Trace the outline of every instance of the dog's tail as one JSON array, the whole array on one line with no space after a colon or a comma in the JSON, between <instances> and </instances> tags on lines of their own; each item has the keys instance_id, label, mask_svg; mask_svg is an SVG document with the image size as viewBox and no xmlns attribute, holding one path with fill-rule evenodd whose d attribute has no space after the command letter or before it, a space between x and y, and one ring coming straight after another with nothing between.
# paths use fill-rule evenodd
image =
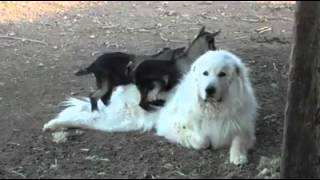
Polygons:
<instances>
[{"instance_id":1,"label":"dog's tail","mask_svg":"<svg viewBox=\"0 0 320 180\"><path fill-rule=\"evenodd\" d=\"M144 131L149 131L154 128L157 122L158 113L148 113L139 107L129 107L123 108L121 105L122 102L112 102L109 106L105 106L100 99L98 102L99 111L91 112L91 106L90 102L88 98L76 98L70 97L59 105L65 108L53 119L44 125L43 131L54 130L65 128L77 128L97 130L105 132L115 132Z\"/></svg>"}]
</instances>

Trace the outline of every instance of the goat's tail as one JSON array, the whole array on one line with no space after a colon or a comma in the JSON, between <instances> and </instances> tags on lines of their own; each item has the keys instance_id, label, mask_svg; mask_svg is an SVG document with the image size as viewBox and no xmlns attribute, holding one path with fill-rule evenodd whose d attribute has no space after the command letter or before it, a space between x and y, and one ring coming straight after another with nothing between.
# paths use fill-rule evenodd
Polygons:
<instances>
[{"instance_id":1,"label":"goat's tail","mask_svg":"<svg viewBox=\"0 0 320 180\"><path fill-rule=\"evenodd\" d=\"M81 76L86 75L92 73L89 68L83 68L85 69L81 69L74 74L77 76Z\"/></svg>"}]
</instances>

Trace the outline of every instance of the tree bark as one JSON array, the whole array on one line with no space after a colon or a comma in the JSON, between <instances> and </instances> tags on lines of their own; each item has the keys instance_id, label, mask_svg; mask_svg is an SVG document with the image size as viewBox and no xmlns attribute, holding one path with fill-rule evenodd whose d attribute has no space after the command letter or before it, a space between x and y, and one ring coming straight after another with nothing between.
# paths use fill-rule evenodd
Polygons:
<instances>
[{"instance_id":1,"label":"tree bark","mask_svg":"<svg viewBox=\"0 0 320 180\"><path fill-rule=\"evenodd\" d=\"M319 178L320 152L320 2L305 2L301 1L296 3L297 7L295 15L294 40L291 53L290 71L287 101L285 112L284 134L282 151L281 170L281 178Z\"/></svg>"}]
</instances>

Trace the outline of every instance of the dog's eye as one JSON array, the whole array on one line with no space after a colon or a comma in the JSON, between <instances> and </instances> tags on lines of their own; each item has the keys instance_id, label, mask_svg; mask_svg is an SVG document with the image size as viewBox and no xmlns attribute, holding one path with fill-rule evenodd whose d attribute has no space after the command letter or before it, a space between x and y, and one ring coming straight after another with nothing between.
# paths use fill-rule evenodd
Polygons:
<instances>
[{"instance_id":1,"label":"dog's eye","mask_svg":"<svg viewBox=\"0 0 320 180\"><path fill-rule=\"evenodd\" d=\"M203 74L204 76L208 76L209 75L208 71L207 71L203 72Z\"/></svg>"},{"instance_id":2,"label":"dog's eye","mask_svg":"<svg viewBox=\"0 0 320 180\"><path fill-rule=\"evenodd\" d=\"M218 77L222 77L226 76L226 73L224 72L220 72L218 75Z\"/></svg>"}]
</instances>

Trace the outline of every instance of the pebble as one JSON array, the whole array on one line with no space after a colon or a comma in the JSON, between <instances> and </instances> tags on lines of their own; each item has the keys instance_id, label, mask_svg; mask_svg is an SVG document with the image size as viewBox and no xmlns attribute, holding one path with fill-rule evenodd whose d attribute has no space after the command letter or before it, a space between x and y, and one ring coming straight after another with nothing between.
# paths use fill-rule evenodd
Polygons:
<instances>
[{"instance_id":1,"label":"pebble","mask_svg":"<svg viewBox=\"0 0 320 180\"><path fill-rule=\"evenodd\" d=\"M80 151L85 152L89 152L90 150L91 149L84 148L82 149L80 149Z\"/></svg>"},{"instance_id":2,"label":"pebble","mask_svg":"<svg viewBox=\"0 0 320 180\"><path fill-rule=\"evenodd\" d=\"M76 92L72 92L69 94L73 96L79 94Z\"/></svg>"},{"instance_id":3,"label":"pebble","mask_svg":"<svg viewBox=\"0 0 320 180\"><path fill-rule=\"evenodd\" d=\"M17 34L15 32L11 32L7 34L10 36L15 36Z\"/></svg>"},{"instance_id":4,"label":"pebble","mask_svg":"<svg viewBox=\"0 0 320 180\"><path fill-rule=\"evenodd\" d=\"M164 168L169 169L173 169L173 165L169 163L166 163L164 166Z\"/></svg>"},{"instance_id":5,"label":"pebble","mask_svg":"<svg viewBox=\"0 0 320 180\"><path fill-rule=\"evenodd\" d=\"M271 87L274 88L278 88L278 85L275 83L271 83Z\"/></svg>"}]
</instances>

